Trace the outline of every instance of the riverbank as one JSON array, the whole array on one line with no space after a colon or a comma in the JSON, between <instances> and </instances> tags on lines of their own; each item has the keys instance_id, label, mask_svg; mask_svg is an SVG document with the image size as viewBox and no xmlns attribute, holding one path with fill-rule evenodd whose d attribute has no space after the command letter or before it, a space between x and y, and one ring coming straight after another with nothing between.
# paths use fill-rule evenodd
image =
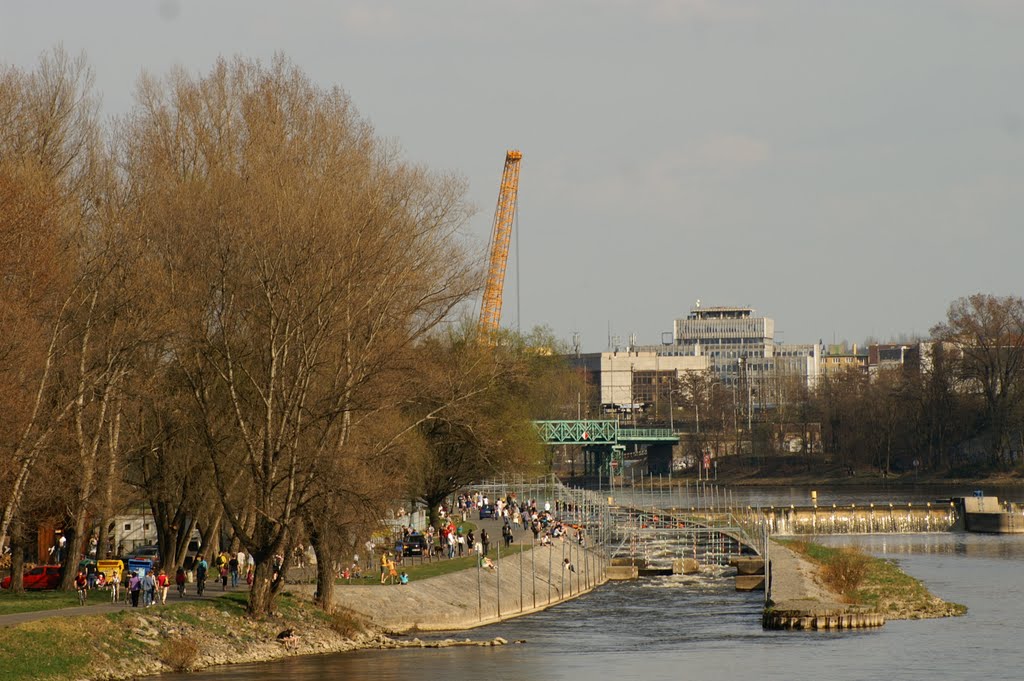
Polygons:
<instances>
[{"instance_id":1,"label":"riverbank","mask_svg":"<svg viewBox=\"0 0 1024 681\"><path fill-rule=\"evenodd\" d=\"M401 633L469 629L541 610L587 593L605 582L604 558L571 542L557 542L549 547L539 547L494 561L494 568L472 568L404 585L339 585L334 600L343 606L330 616L312 604L309 585L292 585L279 600L276 616L253 620L245 616L246 593L238 592L215 598L175 601L149 608L95 606L88 611L101 613L81 615L75 608L58 611L53 616L0 628L0 657L3 661L3 679L59 681L110 681L132 679L172 671L198 670L220 665L258 663L293 656L323 654L373 648L442 647L461 645L503 645L504 639L439 641L397 640L390 636Z\"/></svg>"},{"instance_id":2,"label":"riverbank","mask_svg":"<svg viewBox=\"0 0 1024 681\"><path fill-rule=\"evenodd\" d=\"M396 640L381 632L365 619L345 609L328 616L302 597L286 596L279 600L279 615L254 621L245 616L243 598L227 596L219 598L132 609L106 614L52 617L0 629L0 655L4 680L87 681L109 681L133 679L175 671L193 671L216 666L265 662L292 656L325 654L363 649L386 649L406 647L446 647L462 645L501 645L507 642L499 638L481 641L448 639L440 641ZM376 596L401 587L389 586L364 589L364 600L373 601Z\"/></svg>"}]
</instances>

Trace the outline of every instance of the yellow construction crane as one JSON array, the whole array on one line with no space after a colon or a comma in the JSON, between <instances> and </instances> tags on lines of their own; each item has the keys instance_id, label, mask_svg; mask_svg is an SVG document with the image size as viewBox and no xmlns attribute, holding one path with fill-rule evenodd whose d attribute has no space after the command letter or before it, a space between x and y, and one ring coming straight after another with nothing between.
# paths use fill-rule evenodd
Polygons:
<instances>
[{"instance_id":1,"label":"yellow construction crane","mask_svg":"<svg viewBox=\"0 0 1024 681\"><path fill-rule=\"evenodd\" d=\"M517 199L520 161L523 155L517 150L507 150L489 248L489 267L480 312L479 325L481 336L493 342L498 329L501 315L503 287Z\"/></svg>"}]
</instances>

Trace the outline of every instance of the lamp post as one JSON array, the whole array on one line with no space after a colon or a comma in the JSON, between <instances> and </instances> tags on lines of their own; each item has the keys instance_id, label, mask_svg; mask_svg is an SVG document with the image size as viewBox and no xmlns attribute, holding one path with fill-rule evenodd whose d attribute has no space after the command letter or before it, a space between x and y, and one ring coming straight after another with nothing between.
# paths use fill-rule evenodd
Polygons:
<instances>
[{"instance_id":1,"label":"lamp post","mask_svg":"<svg viewBox=\"0 0 1024 681\"><path fill-rule=\"evenodd\" d=\"M696 423L696 433L700 434L699 406L699 400L695 394L694 400ZM717 383L713 382L710 383L709 398L709 409L713 401L715 388L717 387Z\"/></svg>"},{"instance_id":2,"label":"lamp post","mask_svg":"<svg viewBox=\"0 0 1024 681\"><path fill-rule=\"evenodd\" d=\"M669 411L670 431L674 434L674 413L673 394L675 390L674 385L671 385L668 392L669 402Z\"/></svg>"}]
</instances>

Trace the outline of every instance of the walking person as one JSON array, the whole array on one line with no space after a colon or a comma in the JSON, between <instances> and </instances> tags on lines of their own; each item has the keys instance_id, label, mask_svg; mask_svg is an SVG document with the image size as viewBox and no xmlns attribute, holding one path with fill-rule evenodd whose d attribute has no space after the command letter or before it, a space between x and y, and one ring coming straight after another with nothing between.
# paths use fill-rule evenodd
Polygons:
<instances>
[{"instance_id":1,"label":"walking person","mask_svg":"<svg viewBox=\"0 0 1024 681\"><path fill-rule=\"evenodd\" d=\"M128 591L130 595L131 607L136 608L139 606L139 601L142 585L142 581L138 574L133 572L128 584Z\"/></svg>"},{"instance_id":2,"label":"walking person","mask_svg":"<svg viewBox=\"0 0 1024 681\"><path fill-rule=\"evenodd\" d=\"M232 556L229 561L228 565L229 569L232 589L238 586L240 564L237 556Z\"/></svg>"},{"instance_id":3,"label":"walking person","mask_svg":"<svg viewBox=\"0 0 1024 681\"><path fill-rule=\"evenodd\" d=\"M487 555L489 551L489 544L490 540L487 534L485 529L481 529L480 534L480 540L482 547L482 551L483 555Z\"/></svg>"},{"instance_id":4,"label":"walking person","mask_svg":"<svg viewBox=\"0 0 1024 681\"><path fill-rule=\"evenodd\" d=\"M152 570L148 570L142 580L142 587L144 607L148 608L154 604L156 592L156 580Z\"/></svg>"},{"instance_id":5,"label":"walking person","mask_svg":"<svg viewBox=\"0 0 1024 681\"><path fill-rule=\"evenodd\" d=\"M121 581L121 576L118 570L114 569L108 582L111 594L111 603L118 603L119 590Z\"/></svg>"},{"instance_id":6,"label":"walking person","mask_svg":"<svg viewBox=\"0 0 1024 681\"><path fill-rule=\"evenodd\" d=\"M226 591L229 574L229 569L227 563L220 565L220 578L222 585L222 591Z\"/></svg>"},{"instance_id":7,"label":"walking person","mask_svg":"<svg viewBox=\"0 0 1024 681\"><path fill-rule=\"evenodd\" d=\"M179 597L183 598L185 593L187 579L184 567L179 567L175 576L175 581L178 589Z\"/></svg>"},{"instance_id":8,"label":"walking person","mask_svg":"<svg viewBox=\"0 0 1024 681\"><path fill-rule=\"evenodd\" d=\"M165 605L170 581L166 574L165 570L161 569L157 577L157 586L161 605Z\"/></svg>"},{"instance_id":9,"label":"walking person","mask_svg":"<svg viewBox=\"0 0 1024 681\"><path fill-rule=\"evenodd\" d=\"M205 583L209 566L204 557L200 554L196 568L196 580L197 594L202 597L205 589Z\"/></svg>"}]
</instances>

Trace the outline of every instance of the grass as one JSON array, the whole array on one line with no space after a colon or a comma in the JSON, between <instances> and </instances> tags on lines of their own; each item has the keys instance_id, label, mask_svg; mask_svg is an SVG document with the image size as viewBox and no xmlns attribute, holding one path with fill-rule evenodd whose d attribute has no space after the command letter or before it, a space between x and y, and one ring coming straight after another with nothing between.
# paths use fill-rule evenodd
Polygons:
<instances>
[{"instance_id":1,"label":"grass","mask_svg":"<svg viewBox=\"0 0 1024 681\"><path fill-rule=\"evenodd\" d=\"M923 611L934 605L935 598L922 583L906 574L892 560L873 559L869 566L867 576L862 587L856 591L854 595L857 601L881 611L890 609L891 594L899 594L899 599L912 611ZM962 615L967 611L966 606L947 602L951 615Z\"/></svg>"},{"instance_id":2,"label":"grass","mask_svg":"<svg viewBox=\"0 0 1024 681\"><path fill-rule=\"evenodd\" d=\"M57 616L0 629L0 678L4 681L69 681L73 679L92 678L121 660L150 657L159 659L175 670L191 668L204 639L232 640L241 643L266 640L267 632L258 628L244 613L247 593L234 592L203 600L168 601L167 606L150 610L126 608L111 613L90 615L88 609L71 610L72 616ZM60 603L60 595L69 596L72 603L77 603L77 595L50 592L6 596L7 613L44 609L43 603ZM282 617L279 622L310 622L310 618L323 619L326 615L320 611L302 611L304 606L283 595L277 601ZM19 606L17 601L23 601L31 606ZM354 628L355 623L344 623Z\"/></svg>"},{"instance_id":3,"label":"grass","mask_svg":"<svg viewBox=\"0 0 1024 681\"><path fill-rule=\"evenodd\" d=\"M795 539L780 542L821 566L821 577L826 583L852 603L884 614L888 617L911 618L963 615L967 609L963 605L945 602L931 594L922 582L903 572L894 561L869 556L856 549L836 548L824 546L805 539Z\"/></svg>"},{"instance_id":4,"label":"grass","mask_svg":"<svg viewBox=\"0 0 1024 681\"><path fill-rule=\"evenodd\" d=\"M0 615L5 615L46 610L60 609L79 606L77 591L27 591L21 594L16 594L4 589L0 594ZM93 603L93 597L99 598L99 602L109 602L109 593L100 591L91 593L88 603Z\"/></svg>"},{"instance_id":5,"label":"grass","mask_svg":"<svg viewBox=\"0 0 1024 681\"><path fill-rule=\"evenodd\" d=\"M37 679L44 680L69 678L69 671L83 667L88 663L94 649L95 632L82 631L70 624L69 620L47 621L46 626L7 628L0 637L0 656L4 679Z\"/></svg>"},{"instance_id":6,"label":"grass","mask_svg":"<svg viewBox=\"0 0 1024 681\"><path fill-rule=\"evenodd\" d=\"M477 564L477 555L470 555L451 559L443 558L412 564L407 557L404 563L397 568L399 572L404 571L409 575L410 581L418 581L463 570L475 568ZM508 548L503 548L501 552L503 561L513 557L518 560L517 554L533 549L531 544L514 544ZM354 585L380 585L379 572L368 572L360 579L350 581ZM493 560L497 560L497 549L492 549L487 554ZM349 584L344 580L337 580L336 584Z\"/></svg>"}]
</instances>

